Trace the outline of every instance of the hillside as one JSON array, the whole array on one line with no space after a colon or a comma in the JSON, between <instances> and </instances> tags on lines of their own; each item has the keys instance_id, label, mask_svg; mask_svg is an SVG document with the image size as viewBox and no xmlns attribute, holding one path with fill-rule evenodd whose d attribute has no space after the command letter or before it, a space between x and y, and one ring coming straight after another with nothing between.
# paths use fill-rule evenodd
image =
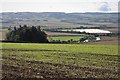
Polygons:
<instances>
[{"instance_id":1,"label":"hillside","mask_svg":"<svg viewBox=\"0 0 120 80\"><path fill-rule=\"evenodd\" d=\"M21 24L24 25L24 24L31 25L40 25L44 27L42 28L69 28L73 28L81 26L89 26L94 27L98 26L97 27L101 26L108 27L117 27L118 19L118 13L72 13L56 12L7 12L3 13L0 13L0 15L3 15L0 18L0 23L2 23L2 28L6 28L10 26L14 26L18 25L17 26Z\"/></svg>"}]
</instances>

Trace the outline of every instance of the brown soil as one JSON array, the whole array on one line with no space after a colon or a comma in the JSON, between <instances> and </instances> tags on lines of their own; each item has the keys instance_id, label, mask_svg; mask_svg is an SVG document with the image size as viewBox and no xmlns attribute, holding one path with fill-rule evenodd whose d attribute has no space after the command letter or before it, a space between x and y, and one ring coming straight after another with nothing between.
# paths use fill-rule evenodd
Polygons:
<instances>
[{"instance_id":1,"label":"brown soil","mask_svg":"<svg viewBox=\"0 0 120 80\"><path fill-rule=\"evenodd\" d=\"M90 44L104 44L115 45L119 45L118 41L120 40L109 40L107 41L100 41L94 42L90 42Z\"/></svg>"},{"instance_id":2,"label":"brown soil","mask_svg":"<svg viewBox=\"0 0 120 80\"><path fill-rule=\"evenodd\" d=\"M45 32L49 35L47 36L61 36L59 35L63 36L61 35L65 36L70 35L68 36L80 35L82 34L77 34L69 33L65 33L61 32L63 33L57 32Z\"/></svg>"},{"instance_id":3,"label":"brown soil","mask_svg":"<svg viewBox=\"0 0 120 80\"><path fill-rule=\"evenodd\" d=\"M0 40L6 39L5 38L6 33L1 31L0 32Z\"/></svg>"},{"instance_id":4,"label":"brown soil","mask_svg":"<svg viewBox=\"0 0 120 80\"><path fill-rule=\"evenodd\" d=\"M88 67L83 67L75 65L68 64L56 63L46 62L40 61L26 60L18 59L13 57L9 58L11 57L3 57L3 59L10 61L8 62L3 62L2 68L3 72L2 71L3 78L4 80L10 78L14 78L14 80L17 80L21 78L39 78L45 79L50 78L75 78L86 77L91 78L89 77L93 78L97 77L100 78L98 77L106 78L110 78L110 76L116 77L118 76L118 72L116 71L111 70L107 69L96 68ZM20 79L22 80L24 79Z\"/></svg>"},{"instance_id":5,"label":"brown soil","mask_svg":"<svg viewBox=\"0 0 120 80\"><path fill-rule=\"evenodd\" d=\"M0 40L2 40L2 32L0 32Z\"/></svg>"}]
</instances>

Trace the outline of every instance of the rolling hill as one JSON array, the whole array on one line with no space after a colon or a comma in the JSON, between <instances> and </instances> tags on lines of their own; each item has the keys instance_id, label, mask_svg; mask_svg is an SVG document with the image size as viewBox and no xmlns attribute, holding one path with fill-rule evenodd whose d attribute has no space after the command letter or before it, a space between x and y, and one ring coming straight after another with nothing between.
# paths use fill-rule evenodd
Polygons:
<instances>
[{"instance_id":1,"label":"rolling hill","mask_svg":"<svg viewBox=\"0 0 120 80\"><path fill-rule=\"evenodd\" d=\"M1 17L0 18L0 23L2 23L2 28L6 28L12 26L17 26L21 24L22 25L26 24L29 25L40 25L44 27L42 28L73 28L81 26L86 26L97 27L95 26L100 27L102 26L107 27L117 27L118 19L118 13L90 13L91 12L83 13L72 13L56 12L3 12L5 13L0 13Z\"/></svg>"}]
</instances>

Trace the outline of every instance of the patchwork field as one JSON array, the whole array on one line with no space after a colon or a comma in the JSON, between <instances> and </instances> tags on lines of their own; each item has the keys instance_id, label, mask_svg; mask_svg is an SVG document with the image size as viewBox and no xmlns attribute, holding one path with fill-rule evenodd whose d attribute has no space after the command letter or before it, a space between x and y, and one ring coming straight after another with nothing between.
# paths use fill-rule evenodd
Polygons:
<instances>
[{"instance_id":1,"label":"patchwork field","mask_svg":"<svg viewBox=\"0 0 120 80\"><path fill-rule=\"evenodd\" d=\"M116 45L98 45L78 44L42 44L18 43L2 43L2 55L3 71L2 73L4 78L10 77L14 78L18 78L22 77L27 78L87 78L85 77L90 78L90 77L97 78L118 78L119 74L120 75L118 72L118 66L120 62L118 62L118 60L120 57L120 56L118 53L118 46Z\"/></svg>"}]
</instances>

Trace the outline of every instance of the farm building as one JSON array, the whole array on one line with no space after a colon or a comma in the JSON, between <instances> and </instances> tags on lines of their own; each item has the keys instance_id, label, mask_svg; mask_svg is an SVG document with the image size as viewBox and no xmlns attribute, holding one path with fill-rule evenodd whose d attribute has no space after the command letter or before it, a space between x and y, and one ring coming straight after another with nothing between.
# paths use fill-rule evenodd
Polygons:
<instances>
[{"instance_id":1,"label":"farm building","mask_svg":"<svg viewBox=\"0 0 120 80\"><path fill-rule=\"evenodd\" d=\"M96 41L98 41L102 39L100 37L96 37Z\"/></svg>"}]
</instances>

